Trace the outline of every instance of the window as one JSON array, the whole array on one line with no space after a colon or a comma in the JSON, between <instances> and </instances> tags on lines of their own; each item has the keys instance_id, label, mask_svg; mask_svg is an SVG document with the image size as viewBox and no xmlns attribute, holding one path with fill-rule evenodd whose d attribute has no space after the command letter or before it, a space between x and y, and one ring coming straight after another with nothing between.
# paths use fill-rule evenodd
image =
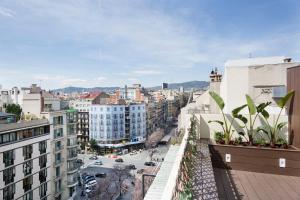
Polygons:
<instances>
[{"instance_id":1,"label":"window","mask_svg":"<svg viewBox=\"0 0 300 200\"><path fill-rule=\"evenodd\" d=\"M39 159L39 164L41 169L46 167L47 161L47 155L42 155L44 156L40 156Z\"/></svg>"},{"instance_id":2,"label":"window","mask_svg":"<svg viewBox=\"0 0 300 200\"><path fill-rule=\"evenodd\" d=\"M123 111L123 107L120 107L120 111Z\"/></svg>"},{"instance_id":3,"label":"window","mask_svg":"<svg viewBox=\"0 0 300 200\"><path fill-rule=\"evenodd\" d=\"M47 145L47 141L46 140L44 141L39 142L39 148L40 154L42 154L46 153Z\"/></svg>"},{"instance_id":4,"label":"window","mask_svg":"<svg viewBox=\"0 0 300 200\"><path fill-rule=\"evenodd\" d=\"M111 108L107 107L107 111L110 111L110 109Z\"/></svg>"},{"instance_id":5,"label":"window","mask_svg":"<svg viewBox=\"0 0 300 200\"><path fill-rule=\"evenodd\" d=\"M3 179L5 183L6 186L8 184L14 182L15 172L15 167L10 167L12 168L5 169L3 172Z\"/></svg>"},{"instance_id":6,"label":"window","mask_svg":"<svg viewBox=\"0 0 300 200\"><path fill-rule=\"evenodd\" d=\"M7 167L13 165L14 163L15 156L14 155L14 150L9 150L11 151L7 151L3 153L3 161L5 165L5 167Z\"/></svg>"},{"instance_id":7,"label":"window","mask_svg":"<svg viewBox=\"0 0 300 200\"><path fill-rule=\"evenodd\" d=\"M56 173L56 177L59 177L61 175L60 171L60 167L56 167L55 169Z\"/></svg>"},{"instance_id":8,"label":"window","mask_svg":"<svg viewBox=\"0 0 300 200\"><path fill-rule=\"evenodd\" d=\"M114 111L117 111L117 107L114 107Z\"/></svg>"},{"instance_id":9,"label":"window","mask_svg":"<svg viewBox=\"0 0 300 200\"><path fill-rule=\"evenodd\" d=\"M62 159L61 158L61 153L57 153L56 155L55 153L55 164L57 164L61 163Z\"/></svg>"},{"instance_id":10,"label":"window","mask_svg":"<svg viewBox=\"0 0 300 200\"><path fill-rule=\"evenodd\" d=\"M60 129L55 129L54 132L54 137L55 139L59 137L62 137L63 135L63 128L58 128Z\"/></svg>"},{"instance_id":11,"label":"window","mask_svg":"<svg viewBox=\"0 0 300 200\"><path fill-rule=\"evenodd\" d=\"M10 200L14 199L15 188L15 184L12 184L8 186L3 189L3 200Z\"/></svg>"},{"instance_id":12,"label":"window","mask_svg":"<svg viewBox=\"0 0 300 200\"><path fill-rule=\"evenodd\" d=\"M23 196L23 200L33 200L33 192L31 191L27 193Z\"/></svg>"},{"instance_id":13,"label":"window","mask_svg":"<svg viewBox=\"0 0 300 200\"><path fill-rule=\"evenodd\" d=\"M110 119L110 115L108 113L106 116L106 119Z\"/></svg>"},{"instance_id":14,"label":"window","mask_svg":"<svg viewBox=\"0 0 300 200\"><path fill-rule=\"evenodd\" d=\"M23 186L24 192L26 192L32 189L32 176L30 176L24 179L23 180Z\"/></svg>"},{"instance_id":15,"label":"window","mask_svg":"<svg viewBox=\"0 0 300 200\"><path fill-rule=\"evenodd\" d=\"M23 147L23 152L24 160L26 160L32 158L32 145L28 145Z\"/></svg>"},{"instance_id":16,"label":"window","mask_svg":"<svg viewBox=\"0 0 300 200\"><path fill-rule=\"evenodd\" d=\"M140 110L140 106L138 106L138 110Z\"/></svg>"},{"instance_id":17,"label":"window","mask_svg":"<svg viewBox=\"0 0 300 200\"><path fill-rule=\"evenodd\" d=\"M40 183L42 183L46 181L47 177L47 169L45 169L39 172L39 177Z\"/></svg>"},{"instance_id":18,"label":"window","mask_svg":"<svg viewBox=\"0 0 300 200\"><path fill-rule=\"evenodd\" d=\"M121 114L119 116L122 120L124 116L125 115Z\"/></svg>"},{"instance_id":19,"label":"window","mask_svg":"<svg viewBox=\"0 0 300 200\"><path fill-rule=\"evenodd\" d=\"M62 125L63 123L63 116L56 116L58 117L53 117L53 124L56 125Z\"/></svg>"},{"instance_id":20,"label":"window","mask_svg":"<svg viewBox=\"0 0 300 200\"><path fill-rule=\"evenodd\" d=\"M55 141L55 150L58 151L62 149L62 146L61 141L57 141L56 143Z\"/></svg>"},{"instance_id":21,"label":"window","mask_svg":"<svg viewBox=\"0 0 300 200\"><path fill-rule=\"evenodd\" d=\"M61 179L56 182L55 183L55 192L57 193L61 191Z\"/></svg>"},{"instance_id":22,"label":"window","mask_svg":"<svg viewBox=\"0 0 300 200\"><path fill-rule=\"evenodd\" d=\"M14 133L8 133L0 135L0 144L2 144L12 142L17 140L16 134L17 136L16 132L12 132Z\"/></svg>"},{"instance_id":23,"label":"window","mask_svg":"<svg viewBox=\"0 0 300 200\"><path fill-rule=\"evenodd\" d=\"M33 163L31 159L30 161L28 161L23 164L23 168L24 176L26 176L32 173Z\"/></svg>"},{"instance_id":24,"label":"window","mask_svg":"<svg viewBox=\"0 0 300 200\"><path fill-rule=\"evenodd\" d=\"M117 119L117 114L114 114L114 119Z\"/></svg>"},{"instance_id":25,"label":"window","mask_svg":"<svg viewBox=\"0 0 300 200\"><path fill-rule=\"evenodd\" d=\"M42 198L46 196L47 194L47 183L45 183L41 185L39 189L40 194L40 198Z\"/></svg>"}]
</instances>

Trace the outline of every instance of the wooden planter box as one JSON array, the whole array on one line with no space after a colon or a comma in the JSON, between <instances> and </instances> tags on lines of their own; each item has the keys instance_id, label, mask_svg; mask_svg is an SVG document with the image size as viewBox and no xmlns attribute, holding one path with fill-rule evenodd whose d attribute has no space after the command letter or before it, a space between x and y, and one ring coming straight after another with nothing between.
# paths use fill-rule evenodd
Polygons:
<instances>
[{"instance_id":1,"label":"wooden planter box","mask_svg":"<svg viewBox=\"0 0 300 200\"><path fill-rule=\"evenodd\" d=\"M296 176L300 177L300 149L289 150L291 149L278 149L254 147L242 146L223 145L215 144L210 144L209 147L211 155L213 167L218 168L238 170L255 172L275 174L285 175ZM280 167L279 163L281 159L285 159L285 167ZM226 162L226 153L231 155L229 157L227 154L227 158L230 157L230 162Z\"/></svg>"}]
</instances>

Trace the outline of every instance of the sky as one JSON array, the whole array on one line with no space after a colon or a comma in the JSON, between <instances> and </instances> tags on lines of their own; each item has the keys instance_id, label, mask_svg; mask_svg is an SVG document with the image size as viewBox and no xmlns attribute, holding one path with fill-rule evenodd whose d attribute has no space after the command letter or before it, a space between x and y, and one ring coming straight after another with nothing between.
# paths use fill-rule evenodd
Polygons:
<instances>
[{"instance_id":1,"label":"sky","mask_svg":"<svg viewBox=\"0 0 300 200\"><path fill-rule=\"evenodd\" d=\"M0 0L0 84L5 88L10 88L14 86L28 86L32 83L36 83L46 89L52 89L70 86L91 87L120 86L140 83L146 87L159 85L163 82L181 82L195 80L208 80L208 76L211 69L217 67L222 71L226 60L233 59L247 58L251 53L252 57L273 56L291 56L295 62L300 60L300 1L296 0L161 0Z\"/></svg>"}]
</instances>

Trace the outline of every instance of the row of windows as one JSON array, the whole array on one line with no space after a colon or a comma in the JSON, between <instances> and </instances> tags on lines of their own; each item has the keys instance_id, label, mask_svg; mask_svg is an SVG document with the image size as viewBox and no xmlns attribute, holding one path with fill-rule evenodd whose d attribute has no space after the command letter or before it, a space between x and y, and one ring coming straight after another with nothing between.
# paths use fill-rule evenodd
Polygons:
<instances>
[{"instance_id":1,"label":"row of windows","mask_svg":"<svg viewBox=\"0 0 300 200\"><path fill-rule=\"evenodd\" d=\"M107 119L111 119L112 116L114 118L112 119L117 119L118 117L118 115L116 114L111 115L109 114L104 115L102 114L96 115L98 114L91 114L90 117L92 119L97 119L99 116L99 119L104 119L104 117ZM122 119L124 118L124 114L119 114L119 118Z\"/></svg>"},{"instance_id":2,"label":"row of windows","mask_svg":"<svg viewBox=\"0 0 300 200\"><path fill-rule=\"evenodd\" d=\"M119 111L117 110L122 111L124 110L124 107L112 107L112 108L111 110L111 107L106 107L106 111L109 111L107 112L112 111L110 110L115 111ZM140 110L145 110L145 107L143 106L131 106L131 110L137 110L135 109ZM105 108L103 107L98 108L100 107L91 107L91 111L97 111L101 110L99 111L104 111Z\"/></svg>"},{"instance_id":3,"label":"row of windows","mask_svg":"<svg viewBox=\"0 0 300 200\"><path fill-rule=\"evenodd\" d=\"M16 132L12 132L3 134L0 135L0 144L11 143L9 142L14 142L28 138L37 136L45 134L48 134L50 131L50 126L46 126L42 127L34 128L30 129L22 130Z\"/></svg>"},{"instance_id":4,"label":"row of windows","mask_svg":"<svg viewBox=\"0 0 300 200\"><path fill-rule=\"evenodd\" d=\"M5 165L5 167L10 167L8 166L14 165L15 155L15 150L8 150L10 151L3 152L3 162ZM32 158L33 148L32 144L23 147L23 154L24 160L27 160ZM46 141L41 141L39 144L40 155L41 154L47 153L46 152L47 145ZM47 158L47 155L43 155L46 156Z\"/></svg>"},{"instance_id":5,"label":"row of windows","mask_svg":"<svg viewBox=\"0 0 300 200\"><path fill-rule=\"evenodd\" d=\"M23 187L24 193L27 193L23 196L23 200L33 200L33 192L29 190L32 190L33 178L34 177L30 176L23 179ZM47 194L47 183L46 181L47 171L45 170L39 172L39 177L41 185L40 184L39 190L40 198L42 198L46 196ZM3 200L10 200L14 199L14 195L16 191L15 184L11 184L3 189Z\"/></svg>"}]
</instances>

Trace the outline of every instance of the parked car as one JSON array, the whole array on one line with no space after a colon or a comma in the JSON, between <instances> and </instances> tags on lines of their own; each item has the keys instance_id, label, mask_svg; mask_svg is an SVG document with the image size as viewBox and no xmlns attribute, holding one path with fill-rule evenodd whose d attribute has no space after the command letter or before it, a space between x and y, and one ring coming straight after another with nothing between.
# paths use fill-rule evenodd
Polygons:
<instances>
[{"instance_id":1,"label":"parked car","mask_svg":"<svg viewBox=\"0 0 300 200\"><path fill-rule=\"evenodd\" d=\"M124 162L122 158L119 158L114 161L116 162Z\"/></svg>"},{"instance_id":2,"label":"parked car","mask_svg":"<svg viewBox=\"0 0 300 200\"><path fill-rule=\"evenodd\" d=\"M98 159L97 156L93 156L88 159L92 160L97 160Z\"/></svg>"},{"instance_id":3,"label":"parked car","mask_svg":"<svg viewBox=\"0 0 300 200\"><path fill-rule=\"evenodd\" d=\"M81 159L77 159L76 162L79 163L83 163L83 160Z\"/></svg>"},{"instance_id":4,"label":"parked car","mask_svg":"<svg viewBox=\"0 0 300 200\"><path fill-rule=\"evenodd\" d=\"M131 164L128 165L124 168L134 170L136 169L135 165Z\"/></svg>"},{"instance_id":5,"label":"parked car","mask_svg":"<svg viewBox=\"0 0 300 200\"><path fill-rule=\"evenodd\" d=\"M119 156L116 155L112 155L112 158L117 158Z\"/></svg>"},{"instance_id":6,"label":"parked car","mask_svg":"<svg viewBox=\"0 0 300 200\"><path fill-rule=\"evenodd\" d=\"M98 173L94 175L96 176L94 177L101 178L105 178L106 177L106 173Z\"/></svg>"},{"instance_id":7,"label":"parked car","mask_svg":"<svg viewBox=\"0 0 300 200\"><path fill-rule=\"evenodd\" d=\"M153 162L151 161L149 162L145 162L144 165L149 166L155 166L157 165Z\"/></svg>"},{"instance_id":8,"label":"parked car","mask_svg":"<svg viewBox=\"0 0 300 200\"><path fill-rule=\"evenodd\" d=\"M94 162L94 165L102 165L102 161L100 160L98 160Z\"/></svg>"},{"instance_id":9,"label":"parked car","mask_svg":"<svg viewBox=\"0 0 300 200\"><path fill-rule=\"evenodd\" d=\"M89 177L85 179L84 178L85 183L87 183L91 181L95 180L95 177Z\"/></svg>"},{"instance_id":10,"label":"parked car","mask_svg":"<svg viewBox=\"0 0 300 200\"><path fill-rule=\"evenodd\" d=\"M122 152L118 152L117 155L123 155L123 153Z\"/></svg>"},{"instance_id":11,"label":"parked car","mask_svg":"<svg viewBox=\"0 0 300 200\"><path fill-rule=\"evenodd\" d=\"M87 183L86 184L85 186L87 187L91 187L97 185L97 181L95 180L93 180Z\"/></svg>"}]
</instances>

